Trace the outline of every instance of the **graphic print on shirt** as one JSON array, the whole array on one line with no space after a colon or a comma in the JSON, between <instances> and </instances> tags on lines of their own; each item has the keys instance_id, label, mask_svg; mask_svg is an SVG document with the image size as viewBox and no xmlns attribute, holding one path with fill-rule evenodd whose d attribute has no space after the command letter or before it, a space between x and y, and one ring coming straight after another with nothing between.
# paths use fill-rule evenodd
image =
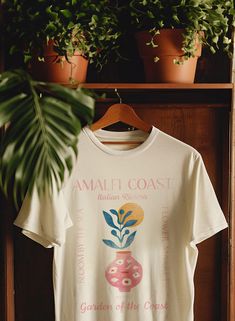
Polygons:
<instances>
[{"instance_id":1,"label":"graphic print on shirt","mask_svg":"<svg viewBox=\"0 0 235 321\"><path fill-rule=\"evenodd\" d=\"M106 223L112 228L111 233L115 238L115 242L112 240L103 239L103 242L108 246L112 248L122 250L127 248L131 245L135 238L137 231L130 231L142 222L144 217L144 211L138 204L134 203L126 203L118 210L110 209L110 214L104 210L103 213ZM138 284L139 284L142 278L143 274L142 266L137 260L133 258L131 251L123 250L125 251L117 251L115 260L106 267L105 276L108 282L113 286L118 288L120 292L130 292L130 290Z\"/></svg>"}]
</instances>

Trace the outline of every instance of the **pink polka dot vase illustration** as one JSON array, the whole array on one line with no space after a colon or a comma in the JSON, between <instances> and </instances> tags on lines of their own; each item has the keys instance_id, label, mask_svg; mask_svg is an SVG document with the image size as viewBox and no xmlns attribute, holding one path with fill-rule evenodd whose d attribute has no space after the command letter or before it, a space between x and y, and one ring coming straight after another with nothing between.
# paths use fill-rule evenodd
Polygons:
<instances>
[{"instance_id":1,"label":"pink polka dot vase illustration","mask_svg":"<svg viewBox=\"0 0 235 321\"><path fill-rule=\"evenodd\" d=\"M120 292L129 292L134 287L141 281L143 272L142 273L142 268L141 264L136 261L132 256L130 251L117 251L116 254L116 259L106 267L105 276L108 282L113 286L118 288Z\"/></svg>"},{"instance_id":2,"label":"pink polka dot vase illustration","mask_svg":"<svg viewBox=\"0 0 235 321\"><path fill-rule=\"evenodd\" d=\"M122 292L129 292L134 287L139 284L142 278L143 274L142 266L132 255L131 251L124 250L132 244L135 238L137 231L130 231L142 222L144 217L144 211L138 204L132 203L125 203L119 210L111 209L109 212L103 211L104 218L108 226L112 228L111 233L113 239L103 239L104 244L111 248L120 250L116 252L116 258L106 267L105 274L106 280L114 287L118 288Z\"/></svg>"}]
</instances>

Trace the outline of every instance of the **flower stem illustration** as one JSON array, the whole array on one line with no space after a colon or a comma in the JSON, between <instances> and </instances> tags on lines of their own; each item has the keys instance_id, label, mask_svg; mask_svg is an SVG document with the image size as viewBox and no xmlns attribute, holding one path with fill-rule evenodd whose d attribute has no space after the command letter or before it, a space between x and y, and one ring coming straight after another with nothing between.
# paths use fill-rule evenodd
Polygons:
<instances>
[{"instance_id":1,"label":"flower stem illustration","mask_svg":"<svg viewBox=\"0 0 235 321\"><path fill-rule=\"evenodd\" d=\"M130 233L130 230L127 228L136 224L138 220L131 220L133 219L128 220L128 218L132 213L132 211L127 211L129 212L125 213L124 210L120 210L119 213L114 209L110 209L110 214L104 211L103 212L104 217L106 222L109 226L113 228L110 233L117 238L119 242L118 241L118 245L111 240L108 240L104 239L103 242L107 245L113 248L119 249L123 249L129 246L133 241L135 237L136 231L132 232L126 239L124 243L124 237ZM112 215L116 216L117 226L114 222Z\"/></svg>"},{"instance_id":2,"label":"flower stem illustration","mask_svg":"<svg viewBox=\"0 0 235 321\"><path fill-rule=\"evenodd\" d=\"M131 245L134 240L136 234L136 230L131 233L130 234L130 230L141 223L143 219L144 215L142 208L138 205L134 203L127 203L122 206L118 211L114 209L110 209L109 213L105 211L103 211L104 218L107 224L112 228L111 233L116 239L116 242L111 240L103 239L103 242L108 246L117 249L124 249Z\"/></svg>"}]
</instances>

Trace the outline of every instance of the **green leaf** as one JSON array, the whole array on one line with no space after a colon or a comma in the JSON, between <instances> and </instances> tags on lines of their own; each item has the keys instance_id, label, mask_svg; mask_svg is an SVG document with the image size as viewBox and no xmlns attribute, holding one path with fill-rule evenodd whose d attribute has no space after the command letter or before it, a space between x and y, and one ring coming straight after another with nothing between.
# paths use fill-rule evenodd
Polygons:
<instances>
[{"instance_id":1,"label":"green leaf","mask_svg":"<svg viewBox=\"0 0 235 321\"><path fill-rule=\"evenodd\" d=\"M68 9L64 9L59 11L63 14L63 16L67 18L71 18L72 16L72 14Z\"/></svg>"},{"instance_id":2,"label":"green leaf","mask_svg":"<svg viewBox=\"0 0 235 321\"><path fill-rule=\"evenodd\" d=\"M30 77L26 72L18 70L7 72L0 75L0 126L8 124L2 137L0 148L0 186L6 194L12 194L16 202L22 200L28 190L30 194L35 187L39 193L52 193L55 184L57 189L60 189L64 181L65 173L70 173L73 166L73 161L77 155L77 148L78 136L82 126L92 121L92 117L94 113L94 100L82 91L78 91L54 84L50 84L34 81Z\"/></svg>"},{"instance_id":3,"label":"green leaf","mask_svg":"<svg viewBox=\"0 0 235 321\"><path fill-rule=\"evenodd\" d=\"M12 114L12 110L9 109L15 109L15 105L16 106L27 96L23 93L20 93L14 97L11 98L6 100L5 102L1 102L0 107L0 116L1 114L0 123L0 127L1 127L11 119Z\"/></svg>"},{"instance_id":4,"label":"green leaf","mask_svg":"<svg viewBox=\"0 0 235 321\"><path fill-rule=\"evenodd\" d=\"M90 96L89 92L85 91L81 88L79 88L76 90L72 90L68 88L62 86L63 90L62 90L60 85L58 88L58 85L52 83L46 84L46 89L44 83L39 83L37 87L38 87L38 90L42 90L42 91L46 90L52 97L55 96L59 99L71 105L72 112L77 116L77 118L81 120L82 124L91 123L94 116L94 99Z\"/></svg>"}]
</instances>

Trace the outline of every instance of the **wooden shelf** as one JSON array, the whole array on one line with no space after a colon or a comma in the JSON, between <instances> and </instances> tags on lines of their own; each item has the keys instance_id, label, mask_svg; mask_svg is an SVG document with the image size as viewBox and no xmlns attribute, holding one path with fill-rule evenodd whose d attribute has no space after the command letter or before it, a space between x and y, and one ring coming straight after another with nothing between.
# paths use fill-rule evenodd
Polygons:
<instances>
[{"instance_id":1,"label":"wooden shelf","mask_svg":"<svg viewBox=\"0 0 235 321\"><path fill-rule=\"evenodd\" d=\"M142 104L163 107L167 107L171 106L175 108L186 106L190 106L210 108L231 108L232 89L234 88L234 83L196 83L192 84L156 83L85 83L80 85L81 87L96 91L99 97L99 93L104 94L105 97L102 96L96 99L97 107L107 106L111 104L119 101L118 94L114 91L117 89L123 102L127 103L134 104L137 109ZM78 88L74 86L73 88Z\"/></svg>"},{"instance_id":2,"label":"wooden shelf","mask_svg":"<svg viewBox=\"0 0 235 321\"><path fill-rule=\"evenodd\" d=\"M218 89L232 89L234 88L234 84L230 83L200 83L188 84L176 83L178 84L170 83L85 83L80 86L88 89L103 90L112 90L116 89L129 90L181 90L179 89L187 90Z\"/></svg>"}]
</instances>

